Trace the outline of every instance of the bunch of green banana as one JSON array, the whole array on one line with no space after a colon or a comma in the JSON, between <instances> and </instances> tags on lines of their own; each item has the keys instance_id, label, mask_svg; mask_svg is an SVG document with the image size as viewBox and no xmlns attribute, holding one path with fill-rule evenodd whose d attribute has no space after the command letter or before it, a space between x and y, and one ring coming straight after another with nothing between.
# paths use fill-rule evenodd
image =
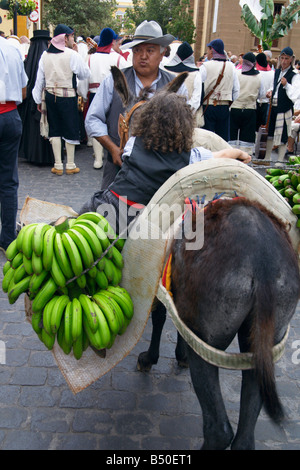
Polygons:
<instances>
[{"instance_id":1,"label":"bunch of green banana","mask_svg":"<svg viewBox=\"0 0 300 470\"><path fill-rule=\"evenodd\" d=\"M291 207L292 212L297 215L298 219L297 223L297 227L300 228L300 167L296 165L300 164L300 157L290 156L289 161L290 165L294 165L294 166L287 169L273 168L267 169L265 178L274 186L286 201Z\"/></svg>"},{"instance_id":2,"label":"bunch of green banana","mask_svg":"<svg viewBox=\"0 0 300 470\"><path fill-rule=\"evenodd\" d=\"M47 348L52 350L56 337L60 347L67 355L72 351L77 360L89 345L96 350L111 348L116 336L124 333L133 315L133 304L128 292L119 285L122 278L123 261L122 250L125 240L119 239L105 218L97 213L89 212L68 220L57 226L41 223L33 223L23 227L16 238L8 247L6 253L7 261L3 268L2 290L8 294L9 303L14 303L22 293L27 293L32 303L32 327Z\"/></svg>"}]
</instances>

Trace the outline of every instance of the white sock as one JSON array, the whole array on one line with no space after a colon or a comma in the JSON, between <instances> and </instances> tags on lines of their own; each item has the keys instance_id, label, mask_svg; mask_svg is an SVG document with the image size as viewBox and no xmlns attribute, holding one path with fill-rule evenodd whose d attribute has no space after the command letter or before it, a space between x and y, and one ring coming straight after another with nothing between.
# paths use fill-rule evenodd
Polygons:
<instances>
[{"instance_id":1,"label":"white sock","mask_svg":"<svg viewBox=\"0 0 300 470\"><path fill-rule=\"evenodd\" d=\"M53 137L49 139L51 144L54 156L55 163L54 164L54 168L56 168L58 170L62 170L63 168L63 166L61 158L61 138L59 137Z\"/></svg>"},{"instance_id":2,"label":"white sock","mask_svg":"<svg viewBox=\"0 0 300 470\"><path fill-rule=\"evenodd\" d=\"M74 162L75 152L75 145L67 142L65 142L66 153L67 157L66 169L72 169L76 168L76 166Z\"/></svg>"}]
</instances>

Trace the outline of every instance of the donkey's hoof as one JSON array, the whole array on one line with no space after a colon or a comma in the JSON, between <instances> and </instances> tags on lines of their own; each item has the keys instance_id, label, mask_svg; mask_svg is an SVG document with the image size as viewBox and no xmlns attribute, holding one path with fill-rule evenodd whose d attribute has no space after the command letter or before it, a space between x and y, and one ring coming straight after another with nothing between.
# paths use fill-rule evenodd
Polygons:
<instances>
[{"instance_id":1,"label":"donkey's hoof","mask_svg":"<svg viewBox=\"0 0 300 470\"><path fill-rule=\"evenodd\" d=\"M155 362L151 361L149 358L148 351L140 353L140 354L138 358L137 365L137 369L140 371L144 372L148 372L150 371L152 366Z\"/></svg>"}]
</instances>

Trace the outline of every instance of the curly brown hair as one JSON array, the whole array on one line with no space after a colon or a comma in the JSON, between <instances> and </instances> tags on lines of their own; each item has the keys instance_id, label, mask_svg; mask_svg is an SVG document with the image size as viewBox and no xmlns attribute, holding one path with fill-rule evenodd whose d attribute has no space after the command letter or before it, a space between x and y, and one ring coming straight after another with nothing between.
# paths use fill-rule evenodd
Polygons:
<instances>
[{"instance_id":1,"label":"curly brown hair","mask_svg":"<svg viewBox=\"0 0 300 470\"><path fill-rule=\"evenodd\" d=\"M131 131L131 135L141 137L146 149L160 151L164 153L175 151L179 153L186 151L190 151L192 147L192 141L194 126L195 128L194 116L190 107L186 102L186 98L175 93L171 93L166 91L159 91L147 102L143 105L134 113Z\"/></svg>"}]
</instances>

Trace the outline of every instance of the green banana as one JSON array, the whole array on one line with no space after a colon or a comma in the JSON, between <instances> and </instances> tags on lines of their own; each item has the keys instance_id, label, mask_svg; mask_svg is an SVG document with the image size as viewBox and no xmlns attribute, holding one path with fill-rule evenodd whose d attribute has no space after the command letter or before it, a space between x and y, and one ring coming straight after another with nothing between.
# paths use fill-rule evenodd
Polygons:
<instances>
[{"instance_id":1,"label":"green banana","mask_svg":"<svg viewBox=\"0 0 300 470\"><path fill-rule=\"evenodd\" d=\"M82 308L82 312L83 314L86 318L90 328L93 333L95 333L98 327L98 320L97 316L95 312L95 305L96 305L86 294L82 294L79 296L79 300L81 304Z\"/></svg>"},{"instance_id":2,"label":"green banana","mask_svg":"<svg viewBox=\"0 0 300 470\"><path fill-rule=\"evenodd\" d=\"M80 224L89 227L97 236L101 244L102 248L103 251L107 249L110 246L110 242L107 236L101 227L99 226L91 220L86 219L84 218L80 219ZM74 228L77 224L77 222L74 226Z\"/></svg>"},{"instance_id":3,"label":"green banana","mask_svg":"<svg viewBox=\"0 0 300 470\"><path fill-rule=\"evenodd\" d=\"M95 312L98 320L99 328L103 346L103 348L105 348L110 344L111 338L111 331L105 316L103 312L99 306L96 302L93 302L95 306Z\"/></svg>"},{"instance_id":4,"label":"green banana","mask_svg":"<svg viewBox=\"0 0 300 470\"><path fill-rule=\"evenodd\" d=\"M28 227L23 236L22 245L22 251L25 256L29 259L31 259L33 250L32 246L33 234L34 231L36 226L37 225L33 224Z\"/></svg>"},{"instance_id":5,"label":"green banana","mask_svg":"<svg viewBox=\"0 0 300 470\"><path fill-rule=\"evenodd\" d=\"M118 286L108 286L107 290L111 295L119 304L125 316L130 320L133 316L134 312L133 303L130 297L125 295L124 294Z\"/></svg>"},{"instance_id":6,"label":"green banana","mask_svg":"<svg viewBox=\"0 0 300 470\"><path fill-rule=\"evenodd\" d=\"M55 342L55 335L51 334L48 334L44 328L43 328L41 333L41 337L42 341L45 345L48 348L46 349L52 350Z\"/></svg>"},{"instance_id":7,"label":"green banana","mask_svg":"<svg viewBox=\"0 0 300 470\"><path fill-rule=\"evenodd\" d=\"M20 295L28 290L31 277L29 274L28 276L24 278L14 285L10 291L9 289L8 295L9 303L12 304L16 302Z\"/></svg>"},{"instance_id":8,"label":"green banana","mask_svg":"<svg viewBox=\"0 0 300 470\"><path fill-rule=\"evenodd\" d=\"M84 268L88 268L93 264L94 260L93 252L92 251L89 244L84 236L75 230L73 229L69 229L67 233L68 233L73 240L77 247L80 253Z\"/></svg>"},{"instance_id":9,"label":"green banana","mask_svg":"<svg viewBox=\"0 0 300 470\"><path fill-rule=\"evenodd\" d=\"M21 281L24 277L27 277L27 274L23 262L16 270L15 268L14 279L14 283L16 284Z\"/></svg>"},{"instance_id":10,"label":"green banana","mask_svg":"<svg viewBox=\"0 0 300 470\"><path fill-rule=\"evenodd\" d=\"M10 261L14 260L13 259L17 254L19 250L18 251L17 244L17 239L14 239L9 245L6 250L5 254L7 259Z\"/></svg>"},{"instance_id":11,"label":"green banana","mask_svg":"<svg viewBox=\"0 0 300 470\"><path fill-rule=\"evenodd\" d=\"M51 275L53 278L58 287L63 287L66 285L66 281L67 281L62 271L56 258L55 252L53 252L52 261L52 265L50 271Z\"/></svg>"},{"instance_id":12,"label":"green banana","mask_svg":"<svg viewBox=\"0 0 300 470\"><path fill-rule=\"evenodd\" d=\"M89 340L84 328L82 330L82 344L83 352L87 349L90 344Z\"/></svg>"},{"instance_id":13,"label":"green banana","mask_svg":"<svg viewBox=\"0 0 300 470\"><path fill-rule=\"evenodd\" d=\"M95 278L97 274L97 270L98 271L96 266L94 266L87 271L87 275L90 277Z\"/></svg>"},{"instance_id":14,"label":"green banana","mask_svg":"<svg viewBox=\"0 0 300 470\"><path fill-rule=\"evenodd\" d=\"M50 275L48 271L43 270L40 274L33 274L31 277L30 285L29 286L29 290L31 294L36 294L42 285L44 281L48 279Z\"/></svg>"},{"instance_id":15,"label":"green banana","mask_svg":"<svg viewBox=\"0 0 300 470\"><path fill-rule=\"evenodd\" d=\"M57 301L54 305L51 316L51 322L50 327L51 325L51 331L54 335L58 330L62 320L62 317L64 313L66 306L70 300L68 296L69 295L61 295Z\"/></svg>"},{"instance_id":16,"label":"green banana","mask_svg":"<svg viewBox=\"0 0 300 470\"><path fill-rule=\"evenodd\" d=\"M107 290L103 290L101 291L97 292L107 298L108 302L116 315L117 315L119 323L119 327L118 334L123 327L125 322L124 317L123 311L122 310L118 303L119 302L116 302Z\"/></svg>"},{"instance_id":17,"label":"green banana","mask_svg":"<svg viewBox=\"0 0 300 470\"><path fill-rule=\"evenodd\" d=\"M51 228L47 230L43 238L43 244L42 257L43 265L45 270L50 271L52 266L52 262L54 250L54 239L56 232L55 227L51 226Z\"/></svg>"},{"instance_id":18,"label":"green banana","mask_svg":"<svg viewBox=\"0 0 300 470\"><path fill-rule=\"evenodd\" d=\"M18 252L11 262L8 261L14 269L17 269L23 262L23 254L20 252Z\"/></svg>"},{"instance_id":19,"label":"green banana","mask_svg":"<svg viewBox=\"0 0 300 470\"><path fill-rule=\"evenodd\" d=\"M74 354L75 359L79 360L82 356L83 352L83 330L81 330L81 332L77 339L73 342L73 348L72 346L73 352L73 356Z\"/></svg>"},{"instance_id":20,"label":"green banana","mask_svg":"<svg viewBox=\"0 0 300 470\"><path fill-rule=\"evenodd\" d=\"M58 331L57 336L57 340L59 345L63 351L66 355L70 354L70 353L72 349L72 344L70 345L67 344L65 340L64 331L64 322L62 322Z\"/></svg>"},{"instance_id":21,"label":"green banana","mask_svg":"<svg viewBox=\"0 0 300 470\"><path fill-rule=\"evenodd\" d=\"M103 253L102 246L95 232L88 227L87 225L83 225L76 222L72 228L83 235L86 239L89 244L92 251L94 255L95 260L99 258L102 254Z\"/></svg>"},{"instance_id":22,"label":"green banana","mask_svg":"<svg viewBox=\"0 0 300 470\"><path fill-rule=\"evenodd\" d=\"M110 250L112 251L112 258L111 258L116 267L120 269L123 269L124 266L124 262L123 257L119 250L114 246L112 246Z\"/></svg>"},{"instance_id":23,"label":"green banana","mask_svg":"<svg viewBox=\"0 0 300 470\"><path fill-rule=\"evenodd\" d=\"M43 312L41 311L37 312L34 312L31 317L31 322L33 330L38 334L41 334L42 330L42 324Z\"/></svg>"},{"instance_id":24,"label":"green banana","mask_svg":"<svg viewBox=\"0 0 300 470\"><path fill-rule=\"evenodd\" d=\"M3 292L7 293L9 288L9 283L10 285L11 280L13 280L15 271L12 267L10 267L5 274L2 281L2 288Z\"/></svg>"},{"instance_id":25,"label":"green banana","mask_svg":"<svg viewBox=\"0 0 300 470\"><path fill-rule=\"evenodd\" d=\"M105 316L109 326L112 333L117 334L120 328L119 320L116 314L108 300L107 297L106 297L101 294L97 293L93 295L93 297L94 301L98 304L102 311Z\"/></svg>"},{"instance_id":26,"label":"green banana","mask_svg":"<svg viewBox=\"0 0 300 470\"><path fill-rule=\"evenodd\" d=\"M73 298L72 303L72 335L73 343L80 336L82 329L82 309L81 304L78 299L79 298Z\"/></svg>"},{"instance_id":27,"label":"green banana","mask_svg":"<svg viewBox=\"0 0 300 470\"><path fill-rule=\"evenodd\" d=\"M86 282L87 278L85 274L82 274L82 275L76 278L76 282L81 289L84 289L86 286Z\"/></svg>"},{"instance_id":28,"label":"green banana","mask_svg":"<svg viewBox=\"0 0 300 470\"><path fill-rule=\"evenodd\" d=\"M99 260L96 266L99 271L104 271L105 262L106 260L105 256Z\"/></svg>"},{"instance_id":29,"label":"green banana","mask_svg":"<svg viewBox=\"0 0 300 470\"><path fill-rule=\"evenodd\" d=\"M33 250L31 259L32 263L32 268L34 273L36 274L40 274L44 269L43 263L42 261L42 257L37 255Z\"/></svg>"},{"instance_id":30,"label":"green banana","mask_svg":"<svg viewBox=\"0 0 300 470\"><path fill-rule=\"evenodd\" d=\"M119 268L116 267L112 260L106 257L105 260L104 272L107 278L109 283L114 285L118 285L120 280L120 272Z\"/></svg>"},{"instance_id":31,"label":"green banana","mask_svg":"<svg viewBox=\"0 0 300 470\"><path fill-rule=\"evenodd\" d=\"M33 274L32 259L28 259L23 253L23 263L26 271L29 275Z\"/></svg>"},{"instance_id":32,"label":"green banana","mask_svg":"<svg viewBox=\"0 0 300 470\"><path fill-rule=\"evenodd\" d=\"M33 251L37 256L41 256L43 249L43 239L45 232L51 228L51 225L44 223L38 223L35 228L33 233L32 246Z\"/></svg>"},{"instance_id":33,"label":"green banana","mask_svg":"<svg viewBox=\"0 0 300 470\"><path fill-rule=\"evenodd\" d=\"M83 219L87 219L92 221L97 224L99 223L100 219L100 215L98 212L94 212L90 211L91 212L86 212L82 214L81 214L77 217L76 222L81 220Z\"/></svg>"},{"instance_id":34,"label":"green banana","mask_svg":"<svg viewBox=\"0 0 300 470\"><path fill-rule=\"evenodd\" d=\"M70 265L70 261L63 243L62 240L61 235L60 233L56 233L54 240L54 250L57 261L66 279L71 279L74 275L74 274Z\"/></svg>"},{"instance_id":35,"label":"green banana","mask_svg":"<svg viewBox=\"0 0 300 470\"><path fill-rule=\"evenodd\" d=\"M66 344L68 347L72 347L73 340L72 337L72 301L70 300L66 306L65 311L64 318L63 323L64 321L64 340Z\"/></svg>"},{"instance_id":36,"label":"green banana","mask_svg":"<svg viewBox=\"0 0 300 470\"><path fill-rule=\"evenodd\" d=\"M59 295L56 295L51 298L45 305L42 311L43 311L43 327L46 331L47 333L51 335L52 334L51 327L51 322L52 314L54 307L56 303L59 299Z\"/></svg>"},{"instance_id":37,"label":"green banana","mask_svg":"<svg viewBox=\"0 0 300 470\"><path fill-rule=\"evenodd\" d=\"M70 236L66 231L62 235L62 241L67 252L69 257L72 269L73 272L75 276L79 276L82 272L83 270L83 266L80 254L76 244L74 242Z\"/></svg>"},{"instance_id":38,"label":"green banana","mask_svg":"<svg viewBox=\"0 0 300 470\"><path fill-rule=\"evenodd\" d=\"M83 328L88 338L91 345L92 346L97 350L104 349L100 331L99 327L95 333L94 333L91 331L89 325L85 316L83 316Z\"/></svg>"},{"instance_id":39,"label":"green banana","mask_svg":"<svg viewBox=\"0 0 300 470\"><path fill-rule=\"evenodd\" d=\"M25 231L25 228L29 227L27 226L23 226L20 230L17 236L16 241L17 239L16 244L17 250L20 252L22 252L22 242Z\"/></svg>"},{"instance_id":40,"label":"green banana","mask_svg":"<svg viewBox=\"0 0 300 470\"><path fill-rule=\"evenodd\" d=\"M88 291L89 295L94 295L92 294L96 293L99 288L98 284L96 282L95 278L93 278L89 276L87 276L86 279L86 287Z\"/></svg>"},{"instance_id":41,"label":"green banana","mask_svg":"<svg viewBox=\"0 0 300 470\"><path fill-rule=\"evenodd\" d=\"M55 282L51 276L49 278L44 284L37 294L32 303L32 311L38 311L43 309L47 302L52 298L56 291L57 290L57 286Z\"/></svg>"},{"instance_id":42,"label":"green banana","mask_svg":"<svg viewBox=\"0 0 300 470\"><path fill-rule=\"evenodd\" d=\"M13 267L10 261L8 260L7 260L4 265L3 268L3 275L4 277L7 272L12 266L13 269ZM22 253L21 256L23 256ZM17 254L16 256L18 256Z\"/></svg>"},{"instance_id":43,"label":"green banana","mask_svg":"<svg viewBox=\"0 0 300 470\"><path fill-rule=\"evenodd\" d=\"M123 248L125 243L125 239L120 239L122 238L117 239L117 235L108 221L103 215L99 214L100 218L98 224L103 230L107 235L110 241L115 241L114 246L121 252Z\"/></svg>"},{"instance_id":44,"label":"green banana","mask_svg":"<svg viewBox=\"0 0 300 470\"><path fill-rule=\"evenodd\" d=\"M96 274L95 280L97 284L101 289L105 289L107 288L109 284L108 280L104 271L99 271L98 269L97 276Z\"/></svg>"}]
</instances>

